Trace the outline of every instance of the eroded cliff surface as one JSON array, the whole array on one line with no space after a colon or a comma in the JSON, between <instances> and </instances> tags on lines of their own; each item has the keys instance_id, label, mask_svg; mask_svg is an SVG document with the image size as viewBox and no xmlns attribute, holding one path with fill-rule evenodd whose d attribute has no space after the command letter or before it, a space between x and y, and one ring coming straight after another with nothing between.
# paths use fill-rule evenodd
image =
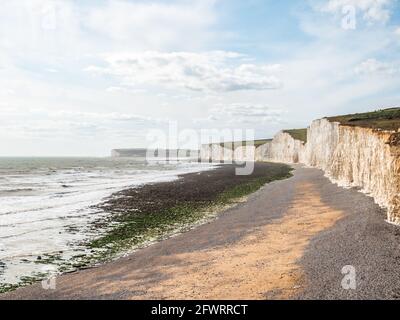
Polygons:
<instances>
[{"instance_id":1,"label":"eroded cliff surface","mask_svg":"<svg viewBox=\"0 0 400 320\"><path fill-rule=\"evenodd\" d=\"M266 153L265 161L279 162L290 163L295 163L304 162L306 153L306 147L303 141L295 139L288 133L281 131L274 138L270 144L265 147L269 150Z\"/></svg>"},{"instance_id":2,"label":"eroded cliff surface","mask_svg":"<svg viewBox=\"0 0 400 320\"><path fill-rule=\"evenodd\" d=\"M249 146L239 146L235 148L231 146L226 147L222 145L218 144L213 144L209 145L203 145L200 152L202 160L217 162L231 162L238 161L236 162L253 161L264 161L260 156L258 160L254 160L259 157L256 154L256 147L251 145Z\"/></svg>"},{"instance_id":3,"label":"eroded cliff surface","mask_svg":"<svg viewBox=\"0 0 400 320\"><path fill-rule=\"evenodd\" d=\"M239 147L235 150L224 148L220 145L214 145L210 148L206 147L202 152L202 158L217 161L265 161L291 163L302 163L308 166L322 169L332 181L344 187L359 187L364 192L373 197L378 204L388 209L388 221L393 223L400 224L400 131L390 130L383 130L375 127L371 128L348 124L342 125L338 122L327 119L314 120L307 130L307 142L296 139L291 135L284 131L279 132L274 139L259 146Z\"/></svg>"},{"instance_id":4,"label":"eroded cliff surface","mask_svg":"<svg viewBox=\"0 0 400 320\"><path fill-rule=\"evenodd\" d=\"M345 187L359 187L364 192L372 196L378 204L388 208L388 221L400 224L400 159L397 144L391 142L397 133L392 132L354 126L343 126L336 122L331 122L326 119L322 119L313 122L308 131L307 155L304 164L322 169L331 180Z\"/></svg>"}]
</instances>

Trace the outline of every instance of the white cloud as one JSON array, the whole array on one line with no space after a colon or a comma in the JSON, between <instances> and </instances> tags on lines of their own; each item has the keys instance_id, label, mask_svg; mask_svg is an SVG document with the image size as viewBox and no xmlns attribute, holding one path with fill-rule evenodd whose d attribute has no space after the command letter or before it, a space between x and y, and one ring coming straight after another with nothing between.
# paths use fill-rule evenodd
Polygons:
<instances>
[{"instance_id":1,"label":"white cloud","mask_svg":"<svg viewBox=\"0 0 400 320\"><path fill-rule=\"evenodd\" d=\"M5 88L1 88L0 86L0 96L5 96L14 95L15 93L15 91L11 89Z\"/></svg>"},{"instance_id":2,"label":"white cloud","mask_svg":"<svg viewBox=\"0 0 400 320\"><path fill-rule=\"evenodd\" d=\"M243 125L250 124L254 125L278 123L282 121L282 117L285 112L283 109L271 108L265 105L255 104L234 103L226 105L220 104L217 105L209 111L208 119L200 119L196 122L202 123L207 122L217 122L223 125L232 124L239 124Z\"/></svg>"},{"instance_id":3,"label":"white cloud","mask_svg":"<svg viewBox=\"0 0 400 320\"><path fill-rule=\"evenodd\" d=\"M141 1L113 0L81 2L65 0L2 0L1 4L0 17L0 47L7 52L14 58L28 57L30 60L58 62L63 58L72 58L81 59L86 55L93 55L106 50L129 50L190 50L197 49L217 35L209 30L216 20L214 5L215 0L171 1Z\"/></svg>"},{"instance_id":4,"label":"white cloud","mask_svg":"<svg viewBox=\"0 0 400 320\"><path fill-rule=\"evenodd\" d=\"M107 122L112 121L126 121L145 122L149 122L154 123L160 121L154 118L147 117L134 114L130 114L114 112L108 113L88 112L68 111L62 110L57 112L49 113L49 117L54 117L60 119L74 119L79 120L85 119L85 121L103 121Z\"/></svg>"},{"instance_id":5,"label":"white cloud","mask_svg":"<svg viewBox=\"0 0 400 320\"><path fill-rule=\"evenodd\" d=\"M391 6L394 0L329 0L321 9L326 12L337 13L342 13L343 8L347 6L353 6L357 10L361 12L363 16L363 19L371 23L375 22L379 22L386 23L390 19L391 13Z\"/></svg>"},{"instance_id":6,"label":"white cloud","mask_svg":"<svg viewBox=\"0 0 400 320\"><path fill-rule=\"evenodd\" d=\"M131 89L123 87L115 86L111 86L106 89L106 92L113 93L122 93L139 94L144 93L147 91L144 89Z\"/></svg>"},{"instance_id":7,"label":"white cloud","mask_svg":"<svg viewBox=\"0 0 400 320\"><path fill-rule=\"evenodd\" d=\"M157 118L170 118L192 126L192 119L202 119L202 128L230 125L236 128L255 128L261 137L270 137L281 128L305 126L313 118L336 114L360 111L384 104L398 104L399 72L400 60L396 60L400 36L399 24L387 23L395 0L376 1L366 0L311 0L306 2L324 3L324 14L307 6L292 12L299 20L300 29L295 22L275 27L271 32L264 24L254 32L237 9L243 5L234 4L214 5L214 0L123 0L81 1L59 0L2 0L0 14L0 149L3 154L66 154L106 154L110 148L142 146L147 128L162 127ZM372 28L362 28L359 20L356 32L343 32L339 23L332 23L327 14L342 18L342 5L355 5L358 19L376 25ZM283 30L292 32L295 36L283 39L272 35ZM256 1L260 9L277 10L268 2ZM289 111L283 115L266 106L283 106ZM82 71L85 67L91 65L88 69L106 75L101 77ZM233 53L228 50L238 50L253 54L255 58ZM283 67L268 64L269 58L280 63ZM41 112L28 109L42 108ZM12 114L21 109L20 115Z\"/></svg>"},{"instance_id":8,"label":"white cloud","mask_svg":"<svg viewBox=\"0 0 400 320\"><path fill-rule=\"evenodd\" d=\"M56 1L52 0L28 0L14 1L7 0L2 1L0 13L0 44L3 50L12 52L12 56L20 57L25 56L40 58L41 55L59 55L79 51L84 43L80 38L80 24L78 12L72 2L63 0Z\"/></svg>"},{"instance_id":9,"label":"white cloud","mask_svg":"<svg viewBox=\"0 0 400 320\"><path fill-rule=\"evenodd\" d=\"M355 69L355 73L361 75L370 75L374 74L387 75L393 75L399 72L400 71L399 67L397 67L393 64L385 62L382 62L375 59L368 59L359 64Z\"/></svg>"},{"instance_id":10,"label":"white cloud","mask_svg":"<svg viewBox=\"0 0 400 320\"><path fill-rule=\"evenodd\" d=\"M157 126L161 124L166 123L165 120L133 114L114 112L109 113L69 111L67 110L51 111L39 108L24 108L20 109L10 108L2 108L0 111L0 131L4 134L25 137L37 137L54 139L58 139L62 136L71 136L75 137L85 135L89 136L94 135L112 135L116 132L123 132L127 135L136 130L143 130L148 127Z\"/></svg>"},{"instance_id":11,"label":"white cloud","mask_svg":"<svg viewBox=\"0 0 400 320\"><path fill-rule=\"evenodd\" d=\"M97 7L89 11L87 18L85 21L86 26L100 34L106 36L111 40L123 42L124 49L128 46L133 46L139 49L152 48L162 48L196 46L211 35L206 32L207 28L215 22L216 18L213 9L215 0L176 1L178 2L132 2L120 0L108 0L105 5Z\"/></svg>"},{"instance_id":12,"label":"white cloud","mask_svg":"<svg viewBox=\"0 0 400 320\"><path fill-rule=\"evenodd\" d=\"M246 90L257 90L276 89L282 86L278 76L281 66L260 64L243 63L240 58L245 58L241 55L233 52L219 51L201 53L187 52L165 52L147 51L142 53L110 54L105 56L105 62L109 65L105 67L90 66L85 70L96 73L111 75L119 79L124 86L135 87L139 85L161 86L172 88L184 88L196 91L209 91L224 92Z\"/></svg>"}]
</instances>

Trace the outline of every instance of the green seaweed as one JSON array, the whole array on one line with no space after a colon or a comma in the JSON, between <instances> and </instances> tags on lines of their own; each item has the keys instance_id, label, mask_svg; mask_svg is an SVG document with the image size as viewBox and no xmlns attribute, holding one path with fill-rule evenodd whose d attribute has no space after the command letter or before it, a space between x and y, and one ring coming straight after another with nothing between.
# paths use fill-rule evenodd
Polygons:
<instances>
[{"instance_id":1,"label":"green seaweed","mask_svg":"<svg viewBox=\"0 0 400 320\"><path fill-rule=\"evenodd\" d=\"M271 176L259 177L238 185L227 190L218 195L214 201L203 202L195 201L182 203L170 208L155 212L150 212L143 214L126 214L119 218L120 222L117 226L108 231L105 235L91 242L89 247L99 249L106 249L101 253L102 259L108 259L114 256L120 252L139 245L151 239L159 239L175 231L183 226L195 223L206 217L212 212L223 206L234 204L240 199L258 190L267 183L277 180L285 179L290 177L292 169L288 166L282 166L282 170Z\"/></svg>"},{"instance_id":2,"label":"green seaweed","mask_svg":"<svg viewBox=\"0 0 400 320\"><path fill-rule=\"evenodd\" d=\"M175 206L154 212L137 213L133 207L131 212L125 212L118 215L113 215L104 222L111 226L104 235L85 244L91 251L87 254L78 254L72 257L70 261L64 261L58 253L45 255L33 263L44 264L57 264L58 272L62 273L74 271L112 260L120 254L129 250L143 246L150 240L161 240L179 231L191 228L195 224L205 219L215 216L216 212L227 206L231 206L240 201L240 199L258 190L267 183L288 178L292 175L292 168L286 165L281 165L265 176L254 178L227 189L219 194L211 201L185 201ZM46 278L48 274L38 273L28 277L21 277L19 284L0 284L0 293L12 291L24 286L33 284Z\"/></svg>"},{"instance_id":3,"label":"green seaweed","mask_svg":"<svg viewBox=\"0 0 400 320\"><path fill-rule=\"evenodd\" d=\"M46 278L49 275L45 273L37 273L31 276L27 276L21 277L19 283L15 284L3 283L5 284L0 284L0 294L15 290L21 287L31 285Z\"/></svg>"}]
</instances>

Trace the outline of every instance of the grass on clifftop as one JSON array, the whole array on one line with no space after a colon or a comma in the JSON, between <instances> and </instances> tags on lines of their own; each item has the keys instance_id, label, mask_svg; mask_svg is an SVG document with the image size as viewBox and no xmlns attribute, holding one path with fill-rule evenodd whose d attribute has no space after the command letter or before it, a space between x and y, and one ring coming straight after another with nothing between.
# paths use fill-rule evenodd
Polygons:
<instances>
[{"instance_id":1,"label":"grass on clifftop","mask_svg":"<svg viewBox=\"0 0 400 320\"><path fill-rule=\"evenodd\" d=\"M283 132L287 133L292 136L295 140L299 140L304 142L305 144L307 141L307 129L305 128L303 129L298 129L284 130Z\"/></svg>"},{"instance_id":2,"label":"grass on clifftop","mask_svg":"<svg viewBox=\"0 0 400 320\"><path fill-rule=\"evenodd\" d=\"M353 114L331 117L326 118L332 122L338 122L343 125L356 126L369 128L386 130L393 131L397 131L400 127L400 108L392 108L388 109L384 109L371 112Z\"/></svg>"},{"instance_id":3,"label":"grass on clifftop","mask_svg":"<svg viewBox=\"0 0 400 320\"><path fill-rule=\"evenodd\" d=\"M234 147L236 148L241 146L245 146L249 144L253 145L256 147L258 147L272 141L272 139L264 139L260 140L248 141L230 142L223 142L218 144L222 147L225 147L229 149L230 149Z\"/></svg>"}]
</instances>

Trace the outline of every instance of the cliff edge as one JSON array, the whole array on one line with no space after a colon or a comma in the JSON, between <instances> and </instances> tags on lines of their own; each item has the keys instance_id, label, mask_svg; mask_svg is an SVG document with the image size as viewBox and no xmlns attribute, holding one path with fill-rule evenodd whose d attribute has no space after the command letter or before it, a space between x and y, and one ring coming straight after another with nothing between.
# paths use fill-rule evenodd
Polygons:
<instances>
[{"instance_id":1,"label":"cliff edge","mask_svg":"<svg viewBox=\"0 0 400 320\"><path fill-rule=\"evenodd\" d=\"M363 192L373 197L378 204L388 209L388 221L400 225L400 107L371 112L326 118L313 121L308 129L286 130L281 131L271 140L261 145L248 147L242 146L233 150L228 150L221 145L203 146L201 152L202 158L218 161L265 161L291 163L301 163L311 167L321 168L332 181L343 187L358 187Z\"/></svg>"}]
</instances>

